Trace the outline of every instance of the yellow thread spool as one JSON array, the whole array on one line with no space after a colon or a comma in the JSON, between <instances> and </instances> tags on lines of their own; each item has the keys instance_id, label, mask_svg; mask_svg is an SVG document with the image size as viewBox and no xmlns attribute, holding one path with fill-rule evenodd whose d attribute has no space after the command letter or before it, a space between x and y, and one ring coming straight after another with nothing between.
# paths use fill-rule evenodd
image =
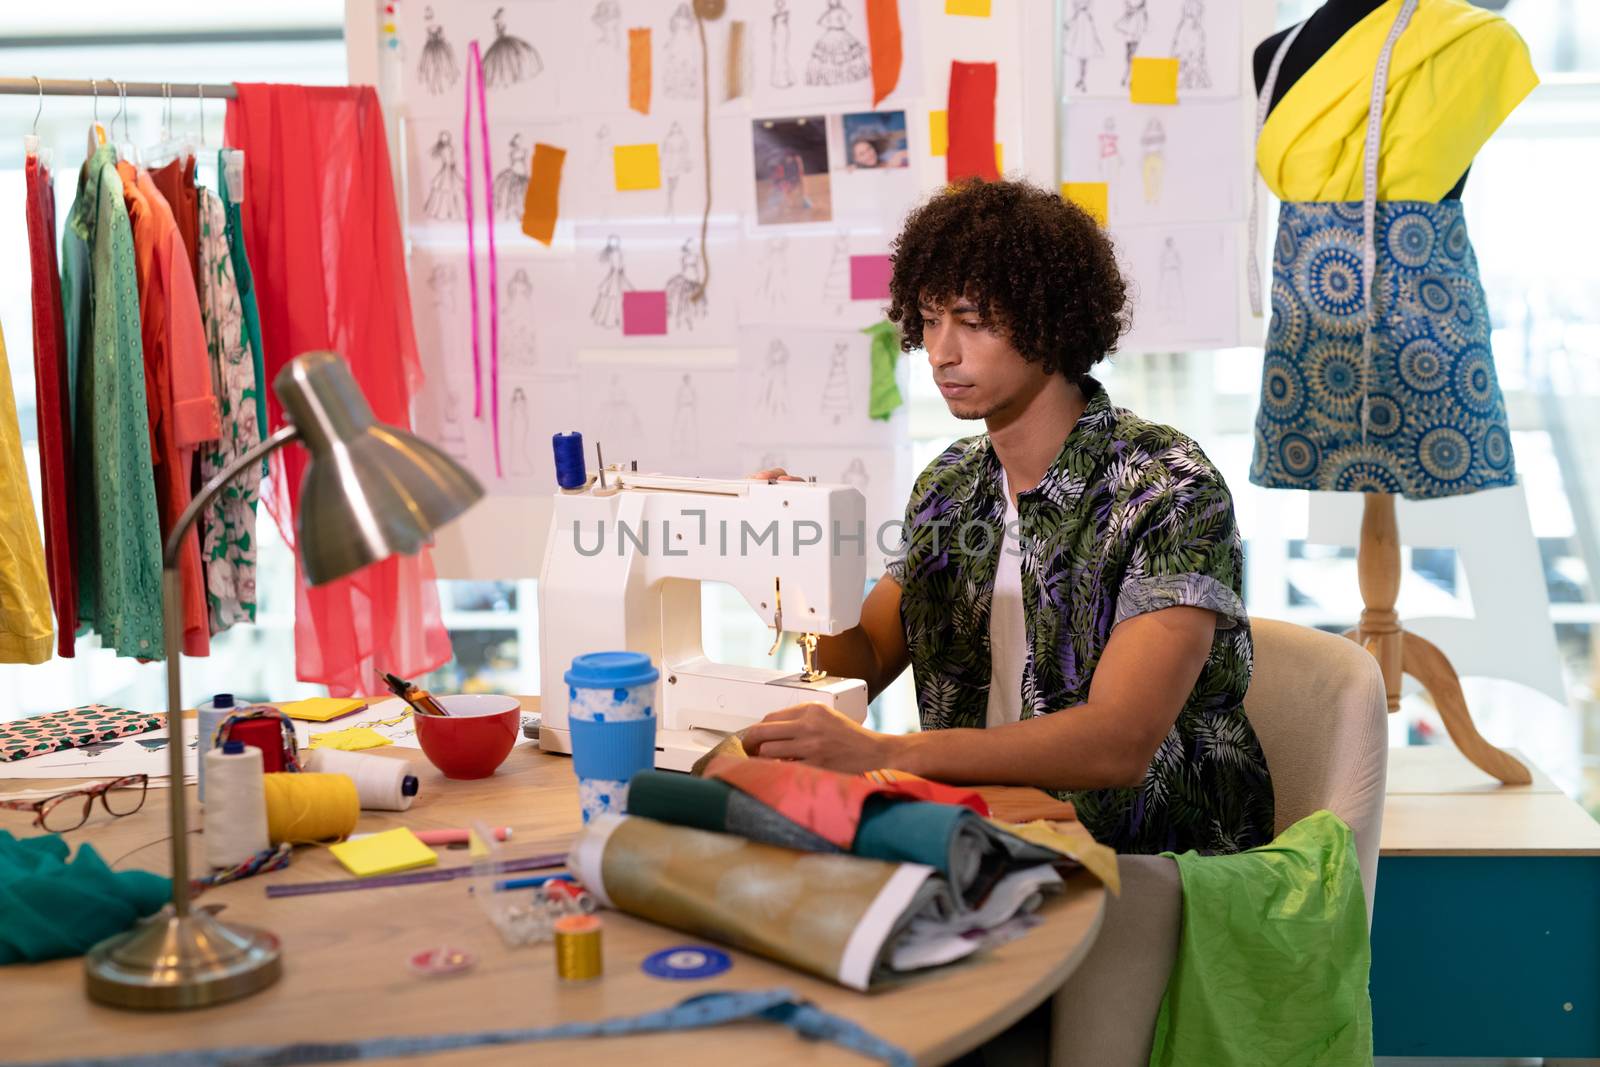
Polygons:
<instances>
[{"instance_id":1,"label":"yellow thread spool","mask_svg":"<svg viewBox=\"0 0 1600 1067\"><path fill-rule=\"evenodd\" d=\"M599 978L603 972L602 945L602 924L597 916L590 914L564 916L553 923L556 970L558 979L565 982L583 982Z\"/></svg>"},{"instance_id":2,"label":"yellow thread spool","mask_svg":"<svg viewBox=\"0 0 1600 1067\"><path fill-rule=\"evenodd\" d=\"M268 773L264 777L269 839L274 845L284 843L302 844L347 837L355 828L360 814L359 795L353 779L343 774L293 773Z\"/></svg>"}]
</instances>

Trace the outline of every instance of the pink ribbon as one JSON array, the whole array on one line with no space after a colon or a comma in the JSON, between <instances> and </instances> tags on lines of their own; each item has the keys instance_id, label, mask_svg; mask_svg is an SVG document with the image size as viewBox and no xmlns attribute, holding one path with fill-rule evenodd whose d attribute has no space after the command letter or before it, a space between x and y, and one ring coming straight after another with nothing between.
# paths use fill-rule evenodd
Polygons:
<instances>
[{"instance_id":1,"label":"pink ribbon","mask_svg":"<svg viewBox=\"0 0 1600 1067\"><path fill-rule=\"evenodd\" d=\"M471 124L473 92L476 88L480 134L483 150L484 201L487 215L488 275L490 318L490 357L491 423L496 477L503 477L499 428L498 292L497 275L497 257L494 231L492 162L490 156L485 84L478 41L472 40L468 46L466 89L463 122L463 151L468 252L469 285L471 290L471 331L474 375L474 418L482 419L482 376L480 344L478 285L477 280L471 138Z\"/></svg>"}]
</instances>

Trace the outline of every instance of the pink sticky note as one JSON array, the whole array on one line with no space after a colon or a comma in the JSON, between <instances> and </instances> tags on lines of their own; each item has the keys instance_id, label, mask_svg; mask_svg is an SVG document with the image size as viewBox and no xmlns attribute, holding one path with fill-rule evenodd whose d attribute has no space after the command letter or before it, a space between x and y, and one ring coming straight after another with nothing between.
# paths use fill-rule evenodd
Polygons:
<instances>
[{"instance_id":1,"label":"pink sticky note","mask_svg":"<svg viewBox=\"0 0 1600 1067\"><path fill-rule=\"evenodd\" d=\"M640 336L663 335L667 334L667 295L664 291L627 291L622 294L622 326L624 336Z\"/></svg>"},{"instance_id":2,"label":"pink sticky note","mask_svg":"<svg viewBox=\"0 0 1600 1067\"><path fill-rule=\"evenodd\" d=\"M853 255L850 260L851 276L851 300L887 299L890 295L891 264L889 255Z\"/></svg>"}]
</instances>

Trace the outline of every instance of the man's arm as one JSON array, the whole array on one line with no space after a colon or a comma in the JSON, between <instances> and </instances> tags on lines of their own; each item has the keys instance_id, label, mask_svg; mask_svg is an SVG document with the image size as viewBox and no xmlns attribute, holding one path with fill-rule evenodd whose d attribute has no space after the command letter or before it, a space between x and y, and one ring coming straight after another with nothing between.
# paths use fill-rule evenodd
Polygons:
<instances>
[{"instance_id":1,"label":"man's arm","mask_svg":"<svg viewBox=\"0 0 1600 1067\"><path fill-rule=\"evenodd\" d=\"M886 573L872 588L862 606L859 624L839 635L819 638L817 660L820 668L835 676L862 679L867 685L869 702L896 679L909 663L909 653L905 642L900 612L901 587Z\"/></svg>"},{"instance_id":2,"label":"man's arm","mask_svg":"<svg viewBox=\"0 0 1600 1067\"><path fill-rule=\"evenodd\" d=\"M1128 618L1114 629L1092 678L1088 700L1081 705L997 728L936 730L900 736L874 733L821 705L809 704L777 712L746 731L743 742L752 755L794 759L849 773L889 766L949 783L1028 785L1048 789L1126 788L1140 784L1153 757L1191 693L1209 655L1216 626L1215 612L1183 605Z\"/></svg>"}]
</instances>

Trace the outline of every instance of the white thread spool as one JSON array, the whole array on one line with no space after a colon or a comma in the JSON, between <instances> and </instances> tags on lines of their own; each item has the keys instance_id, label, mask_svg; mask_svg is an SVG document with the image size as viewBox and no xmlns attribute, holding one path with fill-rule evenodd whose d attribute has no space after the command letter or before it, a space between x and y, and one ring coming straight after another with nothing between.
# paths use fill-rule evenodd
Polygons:
<instances>
[{"instance_id":1,"label":"white thread spool","mask_svg":"<svg viewBox=\"0 0 1600 1067\"><path fill-rule=\"evenodd\" d=\"M381 756L331 749L315 749L310 752L306 765L307 770L316 773L335 773L348 775L355 783L362 809L402 811L409 809L415 798L418 782L408 761Z\"/></svg>"},{"instance_id":2,"label":"white thread spool","mask_svg":"<svg viewBox=\"0 0 1600 1067\"><path fill-rule=\"evenodd\" d=\"M241 710L230 693L220 693L197 707L197 724L198 750L203 754L212 748L214 737L223 720ZM201 759L198 769L198 796L201 803L205 803L207 792L207 776L205 760Z\"/></svg>"},{"instance_id":3,"label":"white thread spool","mask_svg":"<svg viewBox=\"0 0 1600 1067\"><path fill-rule=\"evenodd\" d=\"M263 758L260 749L230 740L220 748L203 752L203 761L208 767L208 800L204 814L204 841L206 862L214 868L234 867L268 847L267 817L263 777Z\"/></svg>"}]
</instances>

